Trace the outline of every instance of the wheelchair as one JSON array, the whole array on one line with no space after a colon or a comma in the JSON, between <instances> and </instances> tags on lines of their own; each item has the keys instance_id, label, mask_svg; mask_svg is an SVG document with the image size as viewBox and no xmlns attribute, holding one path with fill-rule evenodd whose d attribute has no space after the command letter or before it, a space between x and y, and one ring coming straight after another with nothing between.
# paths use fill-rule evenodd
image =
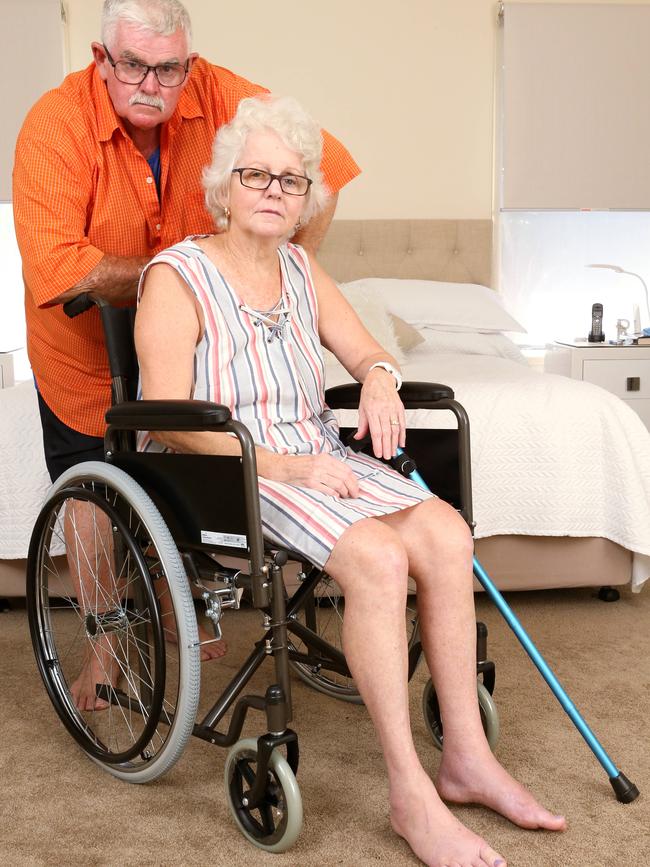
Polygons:
<instances>
[{"instance_id":1,"label":"wheelchair","mask_svg":"<svg viewBox=\"0 0 650 867\"><path fill-rule=\"evenodd\" d=\"M262 535L254 442L246 427L232 418L227 407L200 401L135 401L138 373L133 341L133 310L113 307L93 295L82 295L65 305L68 315L101 315L112 378L112 405L106 414L105 462L84 462L65 472L51 488L33 529L28 560L27 603L31 637L40 675L60 721L88 757L118 779L137 784L154 781L172 768L192 736L229 749L225 765L225 790L232 815L241 832L254 845L269 852L283 852L294 843L302 826L302 802L296 779L299 761L298 736L289 726L292 719L292 673L311 688L343 701L362 702L342 652L341 629L345 600L330 576L295 553L267 545ZM416 467L433 491L454 504L472 528L468 419L449 387L426 383L404 383L400 395L407 409L420 408L452 411L458 426L453 430L408 431L408 453L394 460L405 475ZM261 634L246 659L211 708L197 721L201 675L196 607L201 601L219 639L223 611L249 605L261 612ZM222 431L238 437L242 457L138 452L135 448L135 431ZM483 724L492 749L499 735L498 713L493 698L495 666L487 657L487 629L477 623L477 690ZM105 673L95 692L105 709L82 711L75 706L70 687L89 658ZM444 737L435 691L429 679L423 694L424 719L434 744L440 748ZM406 613L410 679L422 655L417 614L410 600ZM361 386L354 384L329 389L325 398L332 409L357 409ZM247 683L268 657L273 667L264 695L243 694ZM265 714L258 738L240 737L249 710ZM299 562L299 588L289 596L282 573L288 561ZM219 562L234 556L245 565L240 569ZM342 439L353 431L342 428Z\"/></svg>"}]
</instances>

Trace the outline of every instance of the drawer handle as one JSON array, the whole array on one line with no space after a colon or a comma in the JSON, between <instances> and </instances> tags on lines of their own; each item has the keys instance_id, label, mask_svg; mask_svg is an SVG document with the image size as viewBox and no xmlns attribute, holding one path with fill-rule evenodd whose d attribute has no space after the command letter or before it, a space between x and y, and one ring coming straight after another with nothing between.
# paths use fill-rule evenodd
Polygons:
<instances>
[{"instance_id":1,"label":"drawer handle","mask_svg":"<svg viewBox=\"0 0 650 867\"><path fill-rule=\"evenodd\" d=\"M641 385L640 381L640 377L626 377L626 391L631 392L636 392L640 391Z\"/></svg>"}]
</instances>

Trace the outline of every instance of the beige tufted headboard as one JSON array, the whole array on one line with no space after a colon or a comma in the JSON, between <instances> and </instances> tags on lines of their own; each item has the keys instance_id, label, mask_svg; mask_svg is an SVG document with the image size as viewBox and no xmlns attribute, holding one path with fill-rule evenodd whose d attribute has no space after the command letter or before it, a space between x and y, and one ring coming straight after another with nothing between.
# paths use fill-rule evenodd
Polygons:
<instances>
[{"instance_id":1,"label":"beige tufted headboard","mask_svg":"<svg viewBox=\"0 0 650 867\"><path fill-rule=\"evenodd\" d=\"M491 284L492 224L490 220L334 220L318 253L319 261L334 278L343 282L366 277L391 277Z\"/></svg>"}]
</instances>

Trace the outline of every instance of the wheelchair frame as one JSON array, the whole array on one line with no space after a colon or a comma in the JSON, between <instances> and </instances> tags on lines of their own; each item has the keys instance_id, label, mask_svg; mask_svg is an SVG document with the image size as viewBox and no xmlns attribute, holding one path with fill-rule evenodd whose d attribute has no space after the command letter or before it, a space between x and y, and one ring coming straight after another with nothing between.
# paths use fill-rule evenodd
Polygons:
<instances>
[{"instance_id":1,"label":"wheelchair frame","mask_svg":"<svg viewBox=\"0 0 650 867\"><path fill-rule=\"evenodd\" d=\"M65 305L69 316L98 305L105 332L112 377L113 405L106 414L105 462L128 474L133 485L141 489L167 527L175 527L183 539L171 534L187 578L199 584L211 571L234 592L243 590L263 616L263 633L240 668L201 720L183 721L190 734L216 745L233 748L226 764L226 784L231 810L240 829L251 842L270 852L285 851L296 839L302 820L302 806L293 788L299 763L298 736L289 726L293 716L290 674L291 662L307 672L329 671L351 679L343 652L318 634L316 589L326 574L292 552L265 547L261 526L255 445L249 431L222 406L202 401L130 401L137 376L130 310L111 307L103 299L86 294ZM60 718L90 756L115 774L120 768L108 745L93 754L72 716L71 702L53 694L69 688L52 681L58 651L47 643L43 598L44 540L54 497L49 497L31 538L28 573L28 606L31 634L41 674ZM400 395L406 408L449 409L457 419L459 510L472 529L472 518L469 423L465 411L448 387L430 383L404 383ZM211 431L235 434L241 446L242 457L149 454L134 452L134 431ZM85 617L86 633L103 628L112 619L120 623L111 634L119 635L141 611L160 607L147 559L152 543L137 544L137 532L124 525L122 551L111 555L117 561L128 555L144 577L136 584L135 614L129 613L127 603ZM192 505L180 504L175 483L187 481L188 457L200 467L199 482L209 471L229 474L229 484L242 483L244 511L228 508L222 541L205 543L202 532L205 514L215 510L215 499L205 485L195 484ZM487 657L487 629L480 622L477 626L477 667L480 703L486 729L499 727L491 696L494 688L494 665ZM97 687L97 696L129 715L145 715L158 697L155 681L141 688L146 697L139 704L116 687ZM92 477L92 464L75 466L75 485L55 487L55 499L93 499L84 482L84 469ZM331 409L357 409L361 386L354 384L328 390L326 400ZM274 679L263 695L242 695L244 688L269 655L274 659ZM425 718L436 747L442 746L442 731L435 693L428 683L424 701ZM249 709L265 712L267 732L254 741L239 741ZM288 600L282 571L289 558L302 563L301 584ZM269 804L283 799L295 819L277 828L269 817ZM221 566L213 557L222 554L244 556L250 566L247 574ZM409 680L422 654L417 619L409 643ZM128 498L103 509L116 527L131 508ZM174 714L160 709L153 726L175 724ZM146 764L146 727L134 747ZM145 661L151 657L146 627L141 632ZM219 607L212 620L217 628L222 605L208 594L208 600ZM217 728L232 707L232 714L226 732ZM156 677L165 675L164 660L153 666ZM224 544L235 537L241 547L242 528L246 548ZM278 756L281 745L286 749L286 768ZM307 651L299 652L291 636L303 643ZM157 617L154 610L149 627L155 634ZM400 459L400 468L407 476L411 466ZM255 809L260 809L261 823L250 818ZM198 655L198 638L191 648ZM297 617L303 611L305 623Z\"/></svg>"}]
</instances>

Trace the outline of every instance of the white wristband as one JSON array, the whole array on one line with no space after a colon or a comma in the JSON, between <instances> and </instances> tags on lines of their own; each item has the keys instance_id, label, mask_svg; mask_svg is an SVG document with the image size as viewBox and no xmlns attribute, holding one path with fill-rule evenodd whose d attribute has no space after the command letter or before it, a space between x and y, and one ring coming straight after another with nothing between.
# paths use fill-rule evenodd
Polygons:
<instances>
[{"instance_id":1,"label":"white wristband","mask_svg":"<svg viewBox=\"0 0 650 867\"><path fill-rule=\"evenodd\" d=\"M380 361L371 365L367 372L369 373L375 368L382 368L394 377L398 392L402 385L402 377L400 373L393 365L386 361Z\"/></svg>"}]
</instances>

